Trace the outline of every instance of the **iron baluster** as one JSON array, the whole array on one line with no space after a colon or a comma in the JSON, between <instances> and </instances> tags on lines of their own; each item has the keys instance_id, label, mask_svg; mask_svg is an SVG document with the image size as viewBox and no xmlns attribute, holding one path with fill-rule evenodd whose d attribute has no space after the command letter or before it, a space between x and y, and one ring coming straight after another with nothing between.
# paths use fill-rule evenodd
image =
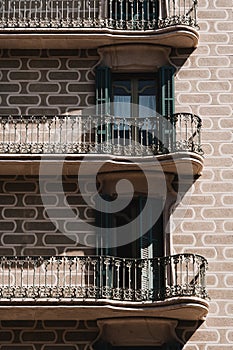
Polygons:
<instances>
[{"instance_id":1,"label":"iron baluster","mask_svg":"<svg viewBox=\"0 0 233 350\"><path fill-rule=\"evenodd\" d=\"M20 276L20 281L19 294L22 298L23 297L25 296L24 291L24 283L23 279L24 275L24 260L19 259L21 260L19 260Z\"/></svg>"},{"instance_id":2,"label":"iron baluster","mask_svg":"<svg viewBox=\"0 0 233 350\"><path fill-rule=\"evenodd\" d=\"M78 262L78 257L76 257L75 260L75 271L74 286L75 286L74 291L74 297L77 297L78 295L77 289L78 283L78 265L79 267Z\"/></svg>"},{"instance_id":3,"label":"iron baluster","mask_svg":"<svg viewBox=\"0 0 233 350\"><path fill-rule=\"evenodd\" d=\"M14 296L14 286L11 291L11 270L12 260L8 260L7 262L8 266L8 278L7 293L8 298L10 298ZM17 257L16 258L17 260Z\"/></svg>"},{"instance_id":4,"label":"iron baluster","mask_svg":"<svg viewBox=\"0 0 233 350\"><path fill-rule=\"evenodd\" d=\"M30 288L31 290L29 282L30 270L29 266L30 262L29 257L26 257L25 261L26 265L26 274L25 289L25 297L30 297Z\"/></svg>"},{"instance_id":5,"label":"iron baluster","mask_svg":"<svg viewBox=\"0 0 233 350\"><path fill-rule=\"evenodd\" d=\"M185 289L185 293L187 293L188 295L189 291L189 257L187 256L186 255L184 259L185 265L185 277L184 275L185 280L184 285Z\"/></svg>"},{"instance_id":6,"label":"iron baluster","mask_svg":"<svg viewBox=\"0 0 233 350\"><path fill-rule=\"evenodd\" d=\"M105 288L104 286L105 292L105 298L109 298L110 296L110 288L111 290L110 283L111 279L110 278L110 271L111 261L109 257L107 257L104 259L105 271L106 275L105 282Z\"/></svg>"},{"instance_id":7,"label":"iron baluster","mask_svg":"<svg viewBox=\"0 0 233 350\"><path fill-rule=\"evenodd\" d=\"M137 300L138 294L138 282L137 278L138 270L138 266L137 259L134 259L134 296L135 300Z\"/></svg>"},{"instance_id":8,"label":"iron baluster","mask_svg":"<svg viewBox=\"0 0 233 350\"><path fill-rule=\"evenodd\" d=\"M86 296L89 297L90 295L90 271L91 273L90 268L90 260L91 259L87 258L86 263L87 267L86 272Z\"/></svg>"},{"instance_id":9,"label":"iron baluster","mask_svg":"<svg viewBox=\"0 0 233 350\"><path fill-rule=\"evenodd\" d=\"M35 292L36 286L36 263L34 259L32 260L33 262L33 272L32 287L32 295L35 299L36 295L36 290Z\"/></svg>"},{"instance_id":10,"label":"iron baluster","mask_svg":"<svg viewBox=\"0 0 233 350\"><path fill-rule=\"evenodd\" d=\"M103 268L103 257L100 257L100 269L99 278L99 282L100 298L104 297L103 296L103 271L104 273Z\"/></svg>"},{"instance_id":11,"label":"iron baluster","mask_svg":"<svg viewBox=\"0 0 233 350\"><path fill-rule=\"evenodd\" d=\"M67 261L66 257L62 257L63 270L62 275L60 288L62 297L64 297L66 292L67 287L66 282L66 271Z\"/></svg>"},{"instance_id":12,"label":"iron baluster","mask_svg":"<svg viewBox=\"0 0 233 350\"><path fill-rule=\"evenodd\" d=\"M0 25L3 29L4 28L6 24L5 21L5 9L6 11L5 6L5 1L3 1L2 4L2 12L1 21L1 25Z\"/></svg>"},{"instance_id":13,"label":"iron baluster","mask_svg":"<svg viewBox=\"0 0 233 350\"><path fill-rule=\"evenodd\" d=\"M97 265L97 260L95 259L93 260L91 260L92 265L93 269L93 293L92 297L96 298L98 297L98 293L97 295L98 292L97 289L98 285L97 282L97 273L96 269Z\"/></svg>"},{"instance_id":14,"label":"iron baluster","mask_svg":"<svg viewBox=\"0 0 233 350\"><path fill-rule=\"evenodd\" d=\"M82 21L81 16L81 1L78 1L77 6L77 26L81 26L80 27L83 25L84 21Z\"/></svg>"},{"instance_id":15,"label":"iron baluster","mask_svg":"<svg viewBox=\"0 0 233 350\"><path fill-rule=\"evenodd\" d=\"M69 297L73 297L72 278L72 267L74 264L73 258L70 258L66 261L68 261L69 269L69 278L68 289L68 293Z\"/></svg>"},{"instance_id":16,"label":"iron baluster","mask_svg":"<svg viewBox=\"0 0 233 350\"><path fill-rule=\"evenodd\" d=\"M84 270L85 272L85 268L84 266L85 262L82 258L81 260L79 260L81 268L80 270L81 274L81 286L80 284L81 295L84 296L85 279Z\"/></svg>"},{"instance_id":17,"label":"iron baluster","mask_svg":"<svg viewBox=\"0 0 233 350\"><path fill-rule=\"evenodd\" d=\"M2 257L0 258L1 264L1 273L0 288L0 298L4 298L4 284L5 286L4 279L4 265L3 260L4 262L4 257Z\"/></svg>"},{"instance_id":18,"label":"iron baluster","mask_svg":"<svg viewBox=\"0 0 233 350\"><path fill-rule=\"evenodd\" d=\"M120 280L120 271L121 263L120 259L116 259L115 261L116 271L116 285L115 298L117 299L121 299L121 295Z\"/></svg>"},{"instance_id":19,"label":"iron baluster","mask_svg":"<svg viewBox=\"0 0 233 350\"><path fill-rule=\"evenodd\" d=\"M125 300L125 296L126 284L126 270L125 272L126 268L126 262L124 258L122 264L123 262L123 300Z\"/></svg>"},{"instance_id":20,"label":"iron baluster","mask_svg":"<svg viewBox=\"0 0 233 350\"><path fill-rule=\"evenodd\" d=\"M115 259L113 258L111 258L110 262L111 274L110 287L111 291L114 291L115 287ZM111 294L113 297L114 299L114 293L111 292Z\"/></svg>"},{"instance_id":21,"label":"iron baluster","mask_svg":"<svg viewBox=\"0 0 233 350\"><path fill-rule=\"evenodd\" d=\"M128 261L127 265L128 269L128 281L129 279L128 286L129 294L128 296L131 301L132 298L132 284L131 286L132 282L132 270L131 272L132 266L132 261Z\"/></svg>"},{"instance_id":22,"label":"iron baluster","mask_svg":"<svg viewBox=\"0 0 233 350\"><path fill-rule=\"evenodd\" d=\"M58 27L59 27L59 12L58 1L56 1L56 11L55 22L55 26Z\"/></svg>"}]
</instances>

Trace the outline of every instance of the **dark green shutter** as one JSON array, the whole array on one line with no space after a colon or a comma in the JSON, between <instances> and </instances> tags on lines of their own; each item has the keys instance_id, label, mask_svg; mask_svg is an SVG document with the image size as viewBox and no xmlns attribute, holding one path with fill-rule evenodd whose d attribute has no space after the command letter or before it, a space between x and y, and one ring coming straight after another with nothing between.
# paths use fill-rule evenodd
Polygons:
<instances>
[{"instance_id":1,"label":"dark green shutter","mask_svg":"<svg viewBox=\"0 0 233 350\"><path fill-rule=\"evenodd\" d=\"M139 197L139 203L140 213L141 213L147 200L150 202L148 204L147 217L140 215L140 233L145 226L145 222L149 223L150 228L145 234L140 236L140 252L139 256L142 258L151 258L161 256L163 256L164 252L163 226L163 202L161 198L153 198ZM152 220L154 213L156 207L156 212L161 212L160 216L154 224Z\"/></svg>"},{"instance_id":2,"label":"dark green shutter","mask_svg":"<svg viewBox=\"0 0 233 350\"><path fill-rule=\"evenodd\" d=\"M140 258L145 259L152 259L156 257L160 257L164 255L164 245L163 222L163 217L162 208L163 202L161 198L149 198L149 207L147 213L147 217L140 216L140 227L141 233L144 226L143 224L143 220L149 222L151 227L145 234L140 236ZM142 288L149 289L156 289L161 286L162 274L160 269L155 263L153 271L146 268L142 268L142 272L141 277ZM157 211L161 212L161 214L154 226L152 220L155 208ZM140 197L139 200L140 212L141 212L147 200L145 197Z\"/></svg>"},{"instance_id":3,"label":"dark green shutter","mask_svg":"<svg viewBox=\"0 0 233 350\"><path fill-rule=\"evenodd\" d=\"M111 91L111 71L109 67L104 67L100 66L96 68L96 109L97 115L110 115L110 111Z\"/></svg>"},{"instance_id":4,"label":"dark green shutter","mask_svg":"<svg viewBox=\"0 0 233 350\"><path fill-rule=\"evenodd\" d=\"M108 275L106 272L106 266L103 262L106 256L112 255L112 250L110 245L108 241L108 236L105 236L104 239L105 247L102 246L102 240L103 234L102 227L104 231L109 228L108 232L111 234L112 220L112 214L108 212L109 206L110 196L106 195L103 195L102 198L103 201L101 205L100 211L96 211L96 238L97 236L96 243L96 254L102 257L102 265L99 271L102 271L101 276L99 274L97 277L97 284L100 288L105 287L111 287L112 275L112 268L111 263L108 270Z\"/></svg>"},{"instance_id":5,"label":"dark green shutter","mask_svg":"<svg viewBox=\"0 0 233 350\"><path fill-rule=\"evenodd\" d=\"M97 239L96 243L97 249L97 255L111 255L111 248L108 244L108 237L104 237L104 240L106 247L103 248L101 245L102 241L102 227L104 231L107 228L109 228L109 234L110 234L112 226L112 214L107 211L109 211L110 201L111 197L107 195L103 195L101 196L103 201L101 206L100 211L96 211L96 219L95 217L96 225L96 230L97 236L96 234Z\"/></svg>"},{"instance_id":6,"label":"dark green shutter","mask_svg":"<svg viewBox=\"0 0 233 350\"><path fill-rule=\"evenodd\" d=\"M101 117L106 115L110 115L111 107L110 109L111 95L111 84L112 86L111 77L111 71L109 67L105 67L99 66L96 70L96 114L100 117L100 121L98 127L97 133L98 137L98 143L102 144L104 142L108 144L111 143L111 123L107 122L103 122Z\"/></svg>"},{"instance_id":7,"label":"dark green shutter","mask_svg":"<svg viewBox=\"0 0 233 350\"><path fill-rule=\"evenodd\" d=\"M174 114L174 78L175 68L171 66L164 66L159 69L159 76L160 104L159 112L161 115L166 117L171 115Z\"/></svg>"},{"instance_id":8,"label":"dark green shutter","mask_svg":"<svg viewBox=\"0 0 233 350\"><path fill-rule=\"evenodd\" d=\"M174 86L174 80L175 68L171 66L164 66L159 69L159 108L158 112L159 112L161 116L165 117L161 122L161 126L159 136L162 148L162 152L166 151L170 152L173 150L175 143L175 134L173 116L175 109Z\"/></svg>"}]
</instances>

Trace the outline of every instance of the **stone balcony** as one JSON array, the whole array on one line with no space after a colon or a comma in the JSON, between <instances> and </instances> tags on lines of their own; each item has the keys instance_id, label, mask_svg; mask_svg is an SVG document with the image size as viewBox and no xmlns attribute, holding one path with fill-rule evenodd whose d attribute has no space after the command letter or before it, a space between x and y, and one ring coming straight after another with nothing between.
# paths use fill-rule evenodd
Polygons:
<instances>
[{"instance_id":1,"label":"stone balcony","mask_svg":"<svg viewBox=\"0 0 233 350\"><path fill-rule=\"evenodd\" d=\"M0 148L1 174L38 174L40 162L47 162L48 174L53 171L55 163L63 162L63 170L65 175L67 165L69 169L68 174L77 174L80 164L86 164L86 173L91 175L93 166L100 162L105 163L101 169L102 173L136 170L135 166L143 164L149 169L157 166L162 167L163 171L169 173L178 173L193 176L200 175L203 163L201 144L201 120L198 116L186 113L179 113L165 118L160 116L140 118L125 118L109 116L93 116L73 115L51 116L0 116Z\"/></svg>"},{"instance_id":2,"label":"stone balcony","mask_svg":"<svg viewBox=\"0 0 233 350\"><path fill-rule=\"evenodd\" d=\"M164 1L150 0L111 0L107 1L93 0L47 0L42 2L37 0L18 0L12 1L0 0L1 9L0 24L0 43L2 48L43 48L47 47L54 48L60 47L65 48L95 48L103 45L129 43L153 43L175 47L196 47L198 42L197 8L197 0Z\"/></svg>"},{"instance_id":3,"label":"stone balcony","mask_svg":"<svg viewBox=\"0 0 233 350\"><path fill-rule=\"evenodd\" d=\"M123 258L108 256L53 256L49 257L41 256L12 257L6 256L0 257L0 302L14 301L31 302L48 302L56 300L63 301L84 301L91 300L125 302L136 303L147 302L151 303L176 297L196 297L207 300L206 281L207 260L201 256L192 254L181 254L165 257L149 259Z\"/></svg>"},{"instance_id":4,"label":"stone balcony","mask_svg":"<svg viewBox=\"0 0 233 350\"><path fill-rule=\"evenodd\" d=\"M166 341L176 341L183 343L186 337L186 328L189 327L189 335L196 330L205 319L208 312L208 297L206 289L206 277L207 261L202 256L191 254L181 254L172 256L149 259L122 258L110 256L52 256L48 257L40 256L0 257L0 318L12 320L27 320L31 319L48 320L52 319L73 320L96 320L100 329L102 340L120 346L127 340L128 345L146 344L151 346L161 345Z\"/></svg>"}]
</instances>

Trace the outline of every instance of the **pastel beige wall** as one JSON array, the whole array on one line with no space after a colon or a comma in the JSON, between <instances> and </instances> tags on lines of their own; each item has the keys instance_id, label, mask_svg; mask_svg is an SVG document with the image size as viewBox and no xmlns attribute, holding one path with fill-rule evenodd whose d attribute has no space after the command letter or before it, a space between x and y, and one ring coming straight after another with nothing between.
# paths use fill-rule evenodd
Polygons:
<instances>
[{"instance_id":1,"label":"pastel beige wall","mask_svg":"<svg viewBox=\"0 0 233 350\"><path fill-rule=\"evenodd\" d=\"M179 69L176 79L176 108L178 112L185 111L194 113L200 116L203 121L202 139L204 152L204 173L187 194L173 215L173 239L175 252L193 252L203 255L208 259L209 267L207 283L210 296L210 310L207 320L186 345L185 350L228 350L233 348L233 204L233 89L233 0L199 0L198 14L200 29L200 38L198 48L189 56L185 50L177 50L173 55L173 60Z\"/></svg>"}]
</instances>

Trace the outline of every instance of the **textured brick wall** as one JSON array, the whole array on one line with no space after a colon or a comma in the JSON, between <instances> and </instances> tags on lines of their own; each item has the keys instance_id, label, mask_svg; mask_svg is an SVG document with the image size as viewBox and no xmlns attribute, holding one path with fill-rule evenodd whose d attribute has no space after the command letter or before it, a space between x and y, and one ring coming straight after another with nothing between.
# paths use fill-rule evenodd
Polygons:
<instances>
[{"instance_id":1,"label":"textured brick wall","mask_svg":"<svg viewBox=\"0 0 233 350\"><path fill-rule=\"evenodd\" d=\"M233 160L233 137L232 133L233 127L233 11L233 0L199 0L198 14L200 27L200 41L197 49L188 57L186 50L176 50L173 54L175 63L179 69L176 80L176 103L177 111L186 111L198 114L203 119L203 130L202 137L205 154L203 174L186 196L174 215L176 227L173 237L176 252L195 252L203 255L209 260L208 288L211 298L209 315L206 322L192 338L190 342L185 346L185 350L229 350L233 348L233 279L232 275L233 265ZM185 213L184 219L178 219Z\"/></svg>"},{"instance_id":2,"label":"textured brick wall","mask_svg":"<svg viewBox=\"0 0 233 350\"><path fill-rule=\"evenodd\" d=\"M233 279L232 275L233 259L233 162L232 158L233 150L232 134L233 124L232 112L233 107L233 29L232 0L199 0L198 14L200 27L200 41L197 49L190 54L189 50L173 50L173 61L179 69L176 80L176 110L196 113L203 119L203 132L202 136L205 155L203 175L190 190L174 214L174 225L173 239L175 252L194 252L204 255L209 260L208 289L211 297L209 314L207 320L186 345L184 350L230 350L233 346ZM41 58L38 62L38 50L27 55L21 52L1 51L0 63L1 67L1 100L0 113L12 114L25 113L54 114L66 112L66 107L60 102L69 97L70 108L83 107L93 102L94 92L94 78L88 67L97 61L96 53L91 51L87 55L86 51L67 53L64 57L60 51L40 51ZM41 254L59 253L67 248L65 242L55 248L53 238L57 234L56 230L47 228L45 233L36 230L36 222L43 222L45 226L49 224L41 209L38 193L37 180L33 178L27 179L29 188L20 193L15 189L10 191L13 181L9 179L2 179L1 216L1 235L2 245L0 254L21 254L38 253L38 247L42 250ZM0 350L22 350L85 349L85 344L80 343L80 338L69 337L65 331L71 332L72 324L61 329L57 325L49 328L47 324L33 322L28 331L26 325L6 326L2 320L0 336ZM38 330L42 329L45 335L50 328L50 341L36 344L34 326ZM18 219L12 216L12 206L18 203ZM51 207L60 197L51 193ZM87 75L89 83L81 86L79 80L85 81ZM24 109L25 99L30 95L28 106ZM68 191L76 195L78 190L74 187ZM66 80L62 80L61 75L65 70ZM5 60L10 57L11 67ZM35 222L35 226L30 228L30 222ZM32 203L33 195L36 206ZM86 92L81 94L79 88ZM20 182L21 178L15 179Z\"/></svg>"},{"instance_id":3,"label":"textured brick wall","mask_svg":"<svg viewBox=\"0 0 233 350\"><path fill-rule=\"evenodd\" d=\"M38 176L17 176L5 177L1 176L0 182L0 255L57 255L65 252L80 251L80 237L82 242L90 240L95 231L83 231L83 225L80 223L78 231L76 226L72 228L72 220L80 220L90 223L94 222L94 214L90 207L85 203L85 196L92 196L93 192L93 188L92 183L85 177L86 187L85 185L86 192L81 195L76 176L68 176L63 178L63 186L64 194L59 192L57 185L59 180L55 177L45 177L39 182ZM93 253L89 248L82 245L82 250L88 254ZM45 207L41 194L46 195L46 205ZM56 222L51 222L49 217L51 215L56 218ZM75 219L70 218L73 215Z\"/></svg>"},{"instance_id":4,"label":"textured brick wall","mask_svg":"<svg viewBox=\"0 0 233 350\"><path fill-rule=\"evenodd\" d=\"M98 60L96 50L0 50L0 114L16 114L55 115L74 110L88 107L94 103L95 87L94 75L91 68L95 65Z\"/></svg>"},{"instance_id":5,"label":"textured brick wall","mask_svg":"<svg viewBox=\"0 0 233 350\"><path fill-rule=\"evenodd\" d=\"M0 321L0 349L3 350L92 350L91 344L98 334L98 329L95 322L90 321L54 321Z\"/></svg>"}]
</instances>

